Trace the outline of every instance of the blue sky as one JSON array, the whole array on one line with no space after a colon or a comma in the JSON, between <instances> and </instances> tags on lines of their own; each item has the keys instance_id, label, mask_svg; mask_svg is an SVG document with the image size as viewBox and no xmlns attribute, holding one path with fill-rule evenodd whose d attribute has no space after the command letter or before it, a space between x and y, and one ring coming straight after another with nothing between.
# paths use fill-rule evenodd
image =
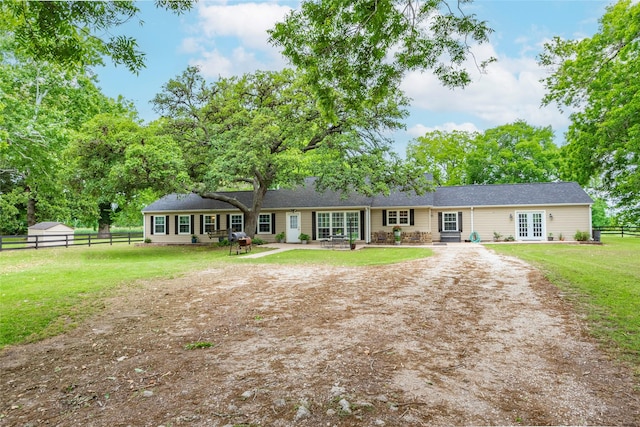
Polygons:
<instances>
[{"instance_id":1,"label":"blue sky","mask_svg":"<svg viewBox=\"0 0 640 427\"><path fill-rule=\"evenodd\" d=\"M535 126L553 126L559 145L564 141L563 135L570 121L553 106L539 108L544 89L539 81L549 71L539 68L535 59L542 51L543 44L555 36L574 39L592 36L598 29L598 21L610 2L597 0L476 0L469 9L494 29L490 43L474 48L474 54L480 59L494 56L499 60L490 66L485 74L478 73L470 62L474 82L464 89L452 90L443 88L429 73L412 73L406 76L402 88L413 101L406 123L407 129L395 134L396 150L403 155L408 141L431 130L483 130L522 119ZM152 1L141 1L143 26L130 22L119 31L136 37L141 50L146 53L146 67L136 77L124 68L108 65L96 69L100 86L105 94L112 97L121 95L134 102L142 118L148 121L157 118L149 102L168 80L178 75L190 65L199 65L204 76L212 81L221 76L239 75L257 70L276 70L287 66L286 60L268 43L266 31L298 5L298 1L278 0L260 2L238 1L201 1L188 14L176 16L162 10L156 10Z\"/></svg>"}]
</instances>

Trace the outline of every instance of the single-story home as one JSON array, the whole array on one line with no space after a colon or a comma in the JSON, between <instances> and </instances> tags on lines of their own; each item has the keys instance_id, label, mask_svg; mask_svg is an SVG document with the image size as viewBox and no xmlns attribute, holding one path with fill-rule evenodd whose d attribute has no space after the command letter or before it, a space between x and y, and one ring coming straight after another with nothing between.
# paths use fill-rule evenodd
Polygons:
<instances>
[{"instance_id":1,"label":"single-story home","mask_svg":"<svg viewBox=\"0 0 640 427\"><path fill-rule=\"evenodd\" d=\"M313 242L334 235L357 234L357 241L371 243L393 243L393 227L402 228L402 241L408 243L490 241L499 236L519 241L533 241L546 240L550 236L572 240L576 230L591 232L591 206L594 202L577 183L568 182L452 186L440 187L423 195L401 192L369 197L357 194L347 197L332 191L316 192L313 178L308 178L303 185L293 189L276 189L267 191L257 225L256 236L266 241L274 241L277 233L285 233L287 243L297 243L301 233L308 234ZM203 242L220 230L243 231L245 219L242 212L225 202L203 198L195 194L170 194L143 208L145 237L159 243L188 243L194 234ZM250 206L252 191L237 191L224 193Z\"/></svg>"}]
</instances>

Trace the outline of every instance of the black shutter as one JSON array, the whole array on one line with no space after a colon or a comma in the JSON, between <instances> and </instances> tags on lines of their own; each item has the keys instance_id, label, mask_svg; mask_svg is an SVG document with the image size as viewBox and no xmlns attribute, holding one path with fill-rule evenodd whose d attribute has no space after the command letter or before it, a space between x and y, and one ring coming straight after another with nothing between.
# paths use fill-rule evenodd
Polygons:
<instances>
[{"instance_id":1,"label":"black shutter","mask_svg":"<svg viewBox=\"0 0 640 427\"><path fill-rule=\"evenodd\" d=\"M441 232L442 232L442 212L438 212L438 231Z\"/></svg>"},{"instance_id":2,"label":"black shutter","mask_svg":"<svg viewBox=\"0 0 640 427\"><path fill-rule=\"evenodd\" d=\"M276 231L276 215L277 214L273 213L271 215L271 225L270 234L277 234Z\"/></svg>"},{"instance_id":3,"label":"black shutter","mask_svg":"<svg viewBox=\"0 0 640 427\"><path fill-rule=\"evenodd\" d=\"M409 218L410 224L408 225L412 226L415 225L415 211L414 209L410 209L409 214Z\"/></svg>"},{"instance_id":4,"label":"black shutter","mask_svg":"<svg viewBox=\"0 0 640 427\"><path fill-rule=\"evenodd\" d=\"M194 222L195 216L192 214L190 217L190 233L193 235L195 231L195 226Z\"/></svg>"},{"instance_id":5,"label":"black shutter","mask_svg":"<svg viewBox=\"0 0 640 427\"><path fill-rule=\"evenodd\" d=\"M382 210L382 224L383 226L387 226L387 210Z\"/></svg>"},{"instance_id":6,"label":"black shutter","mask_svg":"<svg viewBox=\"0 0 640 427\"><path fill-rule=\"evenodd\" d=\"M458 212L458 220L459 230L457 231L461 232L463 231L462 224L462 212Z\"/></svg>"},{"instance_id":7,"label":"black shutter","mask_svg":"<svg viewBox=\"0 0 640 427\"><path fill-rule=\"evenodd\" d=\"M204 215L200 215L200 233L198 234L204 234Z\"/></svg>"},{"instance_id":8,"label":"black shutter","mask_svg":"<svg viewBox=\"0 0 640 427\"><path fill-rule=\"evenodd\" d=\"M217 213L216 218L215 229L218 230L220 230L220 215L218 214Z\"/></svg>"},{"instance_id":9,"label":"black shutter","mask_svg":"<svg viewBox=\"0 0 640 427\"><path fill-rule=\"evenodd\" d=\"M360 237L361 239L366 241L365 236L365 212L366 211L362 210L360 212Z\"/></svg>"},{"instance_id":10,"label":"black shutter","mask_svg":"<svg viewBox=\"0 0 640 427\"><path fill-rule=\"evenodd\" d=\"M170 217L171 216L167 215L165 217L165 233L166 235L170 234L169 231L169 223Z\"/></svg>"},{"instance_id":11,"label":"black shutter","mask_svg":"<svg viewBox=\"0 0 640 427\"><path fill-rule=\"evenodd\" d=\"M316 212L314 211L311 212L312 224L312 240L317 240L316 223Z\"/></svg>"},{"instance_id":12,"label":"black shutter","mask_svg":"<svg viewBox=\"0 0 640 427\"><path fill-rule=\"evenodd\" d=\"M178 235L179 223L178 215L175 215L175 219L174 224L175 222L175 227L174 234Z\"/></svg>"},{"instance_id":13,"label":"black shutter","mask_svg":"<svg viewBox=\"0 0 640 427\"><path fill-rule=\"evenodd\" d=\"M150 233L152 236L154 233L154 216L152 216L154 215L150 216L150 220L151 224Z\"/></svg>"},{"instance_id":14,"label":"black shutter","mask_svg":"<svg viewBox=\"0 0 640 427\"><path fill-rule=\"evenodd\" d=\"M230 214L226 214L226 223L227 229L229 232L230 233L232 232L230 222Z\"/></svg>"}]
</instances>

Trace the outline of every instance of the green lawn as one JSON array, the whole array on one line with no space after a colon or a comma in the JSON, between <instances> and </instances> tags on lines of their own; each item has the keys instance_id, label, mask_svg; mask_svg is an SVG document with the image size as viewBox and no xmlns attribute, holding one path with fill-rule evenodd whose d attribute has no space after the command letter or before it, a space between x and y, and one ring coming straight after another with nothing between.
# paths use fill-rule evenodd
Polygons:
<instances>
[{"instance_id":1,"label":"green lawn","mask_svg":"<svg viewBox=\"0 0 640 427\"><path fill-rule=\"evenodd\" d=\"M624 359L632 361L640 373L640 238L602 236L603 245L548 244L486 245L497 252L512 255L538 266L552 282L564 291L575 305L577 311L588 319L589 326L594 335L608 346L620 352Z\"/></svg>"},{"instance_id":2,"label":"green lawn","mask_svg":"<svg viewBox=\"0 0 640 427\"><path fill-rule=\"evenodd\" d=\"M293 263L298 264L307 262L354 266L390 263L429 256L432 252L428 249L406 248L368 248L356 251L295 250L253 260L245 259L243 255L228 256L230 249L205 246L132 246L122 244L111 246L104 245L88 247L60 248L0 252L0 348L6 345L36 340L57 334L73 327L84 318L102 307L104 298L120 287L130 285L138 279L168 278L208 268L214 263ZM254 246L253 253L266 249Z\"/></svg>"}]
</instances>

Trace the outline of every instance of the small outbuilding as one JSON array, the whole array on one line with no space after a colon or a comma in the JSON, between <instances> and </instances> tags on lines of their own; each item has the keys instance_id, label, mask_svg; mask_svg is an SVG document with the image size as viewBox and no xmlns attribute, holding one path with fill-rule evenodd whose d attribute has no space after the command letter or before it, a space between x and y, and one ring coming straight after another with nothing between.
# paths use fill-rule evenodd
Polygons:
<instances>
[{"instance_id":1,"label":"small outbuilding","mask_svg":"<svg viewBox=\"0 0 640 427\"><path fill-rule=\"evenodd\" d=\"M74 241L74 229L60 222L40 222L28 228L28 242L30 246L38 248L39 247L66 246Z\"/></svg>"}]
</instances>

